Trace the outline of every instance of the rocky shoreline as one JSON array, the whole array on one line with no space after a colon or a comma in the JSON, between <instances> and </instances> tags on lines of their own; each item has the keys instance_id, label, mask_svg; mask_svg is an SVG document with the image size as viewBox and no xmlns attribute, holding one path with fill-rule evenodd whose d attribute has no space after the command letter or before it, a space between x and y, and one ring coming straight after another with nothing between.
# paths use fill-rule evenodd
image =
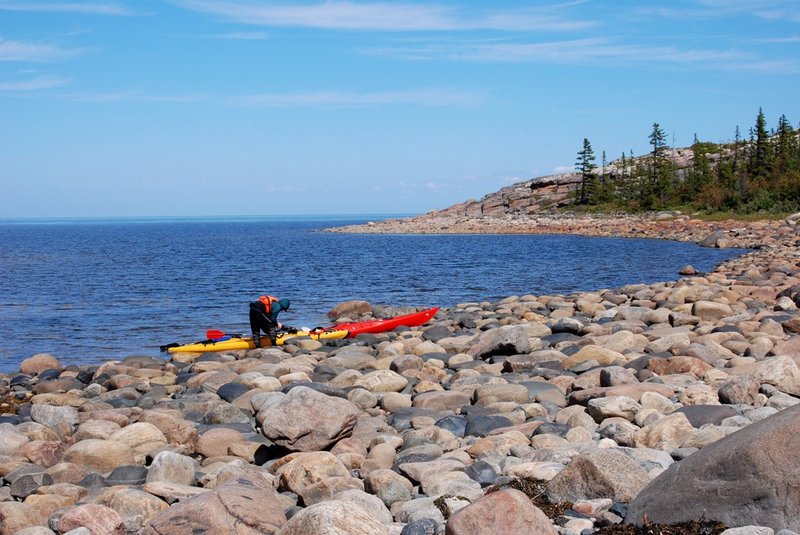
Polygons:
<instances>
[{"instance_id":1,"label":"rocky shoreline","mask_svg":"<svg viewBox=\"0 0 800 535\"><path fill-rule=\"evenodd\" d=\"M472 216L434 212L414 217L385 220L333 228L325 231L339 233L411 234L574 234L599 237L648 238L700 243L705 246L727 248L735 247L744 248L776 247L795 243L797 239L797 226L800 222L800 214L795 214L785 219L746 222L732 219L721 221L709 221L674 212L651 213L642 215L624 214L586 215L567 213L546 213L535 215L512 213Z\"/></svg>"},{"instance_id":2,"label":"rocky shoreline","mask_svg":"<svg viewBox=\"0 0 800 535\"><path fill-rule=\"evenodd\" d=\"M342 229L351 232L557 232L689 240L712 246L758 248L705 274L688 274L678 280L567 295L512 296L498 302L466 303L439 312L427 326L327 343L298 338L282 347L223 353L175 354L168 360L138 356L94 366L63 366L54 355L35 355L21 363L19 373L0 376L0 535L140 533L144 534L223 533L448 535L521 533L583 535L595 532L653 533L656 525L682 523L686 532L756 534L800 532L800 496L796 484L800 452L800 215L780 221L707 223L671 213L644 217L448 217L445 222L423 217ZM371 307L351 302L339 311L345 316Z\"/></svg>"}]
</instances>

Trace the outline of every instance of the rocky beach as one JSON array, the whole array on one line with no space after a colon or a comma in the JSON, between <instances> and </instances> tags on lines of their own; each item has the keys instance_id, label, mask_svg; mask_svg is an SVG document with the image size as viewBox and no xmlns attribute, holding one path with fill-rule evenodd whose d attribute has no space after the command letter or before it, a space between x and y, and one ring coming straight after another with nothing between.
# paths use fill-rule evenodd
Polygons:
<instances>
[{"instance_id":1,"label":"rocky beach","mask_svg":"<svg viewBox=\"0 0 800 535\"><path fill-rule=\"evenodd\" d=\"M423 535L646 533L683 533L759 535L800 533L800 406L800 214L776 221L703 221L671 212L646 216L602 216L495 214L459 210L335 230L341 232L428 233L572 233L596 236L645 237L697 242L710 247L746 247L755 249L704 274L688 266L674 280L564 295L518 295L495 302L463 303L441 311L425 326L325 343L297 337L284 346L222 353L174 354L168 359L139 356L87 366L62 366L57 355L37 354L20 363L18 373L0 374L0 535L188 534L192 533ZM347 301L331 312L339 320L410 311Z\"/></svg>"}]
</instances>

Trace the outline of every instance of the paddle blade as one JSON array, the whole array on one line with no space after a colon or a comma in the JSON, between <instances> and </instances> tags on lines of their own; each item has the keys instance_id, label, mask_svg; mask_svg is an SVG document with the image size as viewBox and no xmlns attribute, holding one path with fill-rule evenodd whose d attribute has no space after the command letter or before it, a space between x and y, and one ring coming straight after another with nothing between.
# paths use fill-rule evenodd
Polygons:
<instances>
[{"instance_id":1,"label":"paddle blade","mask_svg":"<svg viewBox=\"0 0 800 535\"><path fill-rule=\"evenodd\" d=\"M206 335L207 339L212 340L217 340L225 336L225 333L222 331L214 329L210 329L206 331Z\"/></svg>"}]
</instances>

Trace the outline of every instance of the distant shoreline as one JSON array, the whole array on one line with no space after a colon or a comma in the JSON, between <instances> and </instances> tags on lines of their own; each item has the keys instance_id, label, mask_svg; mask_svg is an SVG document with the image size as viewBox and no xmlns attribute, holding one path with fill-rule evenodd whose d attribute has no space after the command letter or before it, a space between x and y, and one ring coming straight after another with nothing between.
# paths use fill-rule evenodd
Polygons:
<instances>
[{"instance_id":1,"label":"distant shoreline","mask_svg":"<svg viewBox=\"0 0 800 535\"><path fill-rule=\"evenodd\" d=\"M687 215L668 213L637 215L612 215L604 214L588 215L566 214L519 215L514 214L473 216L462 216L429 214L407 218L397 218L326 229L327 232L385 234L393 233L436 234L573 234L597 237L642 238L664 239L686 242L694 242L708 247L757 249L767 247L776 247L798 238L798 225L800 221L800 214L795 214L781 220L740 221L731 219L723 221L709 221L692 218Z\"/></svg>"}]
</instances>

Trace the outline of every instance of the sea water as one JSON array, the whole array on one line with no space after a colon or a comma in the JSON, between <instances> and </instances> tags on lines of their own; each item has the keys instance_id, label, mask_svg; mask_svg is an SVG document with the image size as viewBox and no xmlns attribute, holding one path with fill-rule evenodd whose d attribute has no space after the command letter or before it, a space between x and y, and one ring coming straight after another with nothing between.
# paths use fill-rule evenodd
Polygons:
<instances>
[{"instance_id":1,"label":"sea water","mask_svg":"<svg viewBox=\"0 0 800 535\"><path fill-rule=\"evenodd\" d=\"M15 371L21 360L41 351L53 354L64 363L93 363L134 354L159 355L158 346L173 342L189 343L203 338L207 328L239 333L248 333L248 303L265 293L291 299L292 306L280 319L289 325L311 327L330 324L325 314L338 302L355 299L393 306L449 307L462 302L496 300L512 295L565 293L676 279L679 268L690 263L703 272L743 251L702 248L693 244L657 240L600 238L560 235L388 235L322 233L321 228L368 221L362 217L136 219L0 221L0 371Z\"/></svg>"}]
</instances>

